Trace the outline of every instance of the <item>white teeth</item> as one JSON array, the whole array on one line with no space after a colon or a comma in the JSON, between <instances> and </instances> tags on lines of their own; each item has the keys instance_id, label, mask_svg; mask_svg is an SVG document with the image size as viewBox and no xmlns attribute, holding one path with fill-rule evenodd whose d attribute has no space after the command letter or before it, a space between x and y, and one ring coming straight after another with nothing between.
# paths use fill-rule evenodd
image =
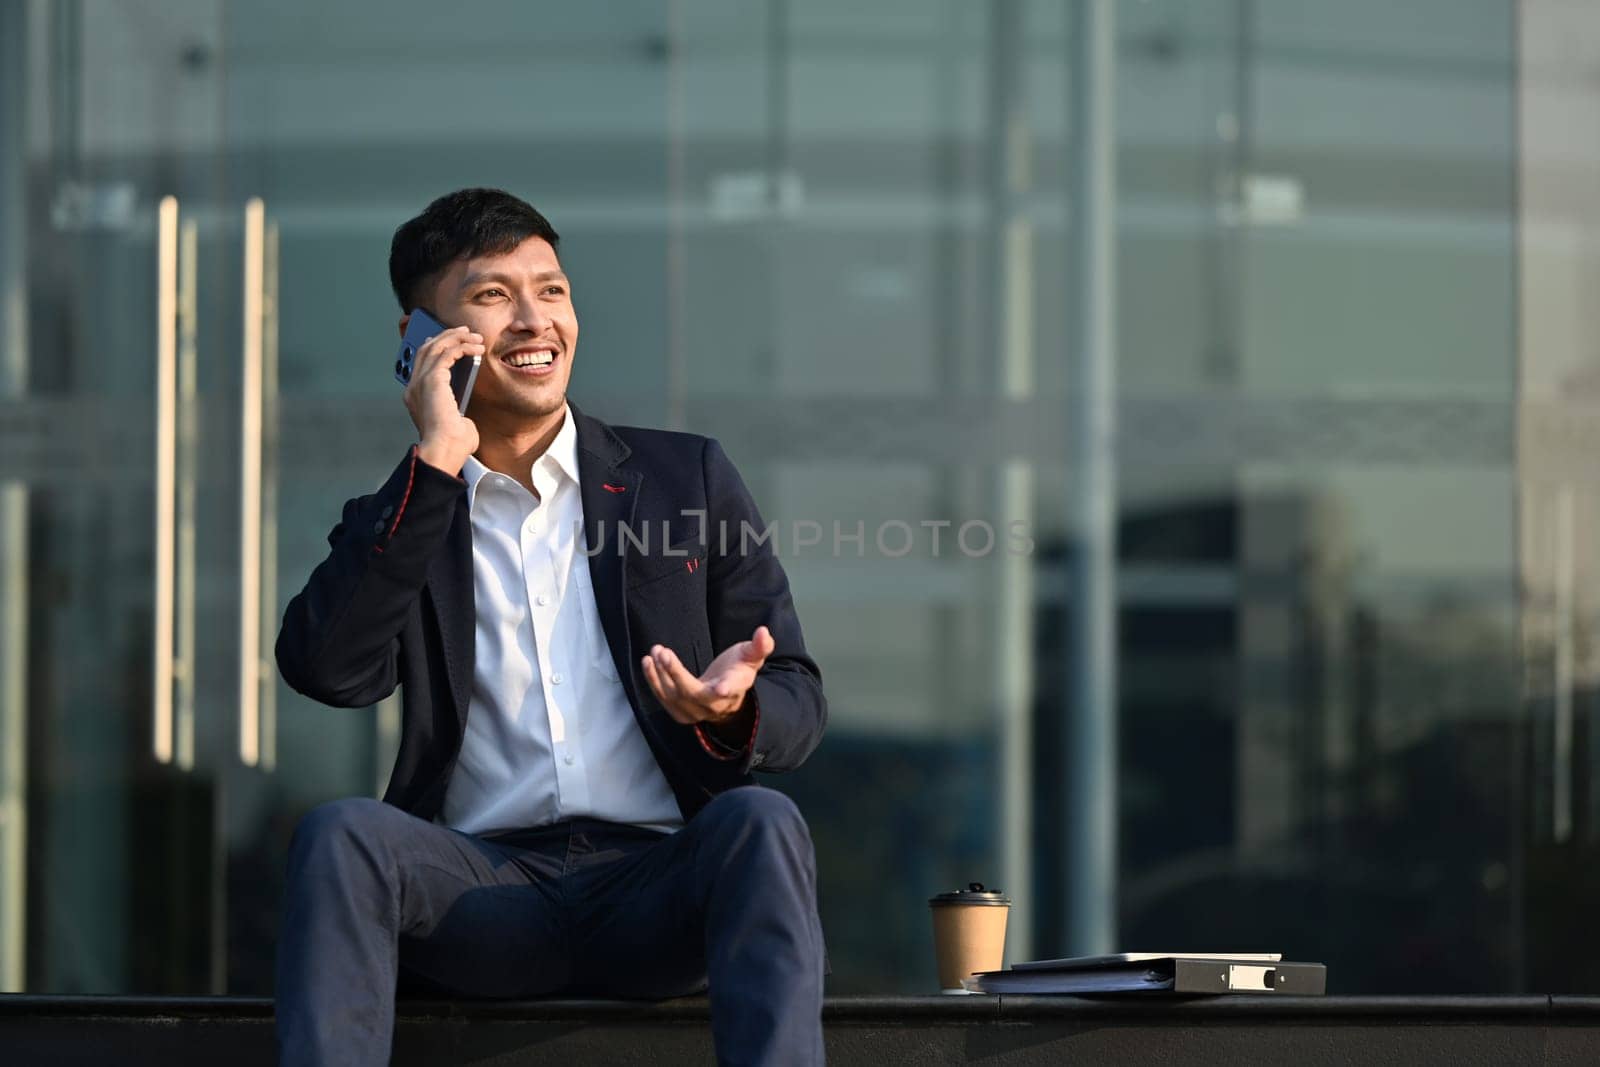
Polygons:
<instances>
[{"instance_id":1,"label":"white teeth","mask_svg":"<svg viewBox=\"0 0 1600 1067\"><path fill-rule=\"evenodd\" d=\"M507 357L505 362L512 367L541 366L553 362L554 353L546 351L531 353L520 353Z\"/></svg>"}]
</instances>

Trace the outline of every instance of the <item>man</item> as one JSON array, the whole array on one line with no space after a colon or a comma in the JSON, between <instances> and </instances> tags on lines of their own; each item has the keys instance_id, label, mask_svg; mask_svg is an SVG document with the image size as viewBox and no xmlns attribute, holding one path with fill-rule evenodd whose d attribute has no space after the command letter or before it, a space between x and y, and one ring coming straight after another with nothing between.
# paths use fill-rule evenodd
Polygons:
<instances>
[{"instance_id":1,"label":"man","mask_svg":"<svg viewBox=\"0 0 1600 1067\"><path fill-rule=\"evenodd\" d=\"M462 995L517 998L562 993L656 999L708 989L718 1060L733 1063L820 1063L823 957L810 834L788 798L752 784L751 769L790 770L817 745L827 713L817 668L806 652L785 576L767 541L741 534L766 529L750 496L717 442L688 434L605 426L566 401L579 328L554 229L533 207L502 191L475 189L445 195L395 233L389 264L402 330L419 306L452 328L420 347L404 398L419 440L377 493L347 502L329 554L287 608L276 650L282 674L296 690L330 705L367 706L402 687L405 728L385 801L342 800L316 808L300 825L291 848L277 984L278 1030L283 1064L381 1064L389 1060L396 982ZM478 354L483 362L464 418L448 385L451 363Z\"/></svg>"}]
</instances>

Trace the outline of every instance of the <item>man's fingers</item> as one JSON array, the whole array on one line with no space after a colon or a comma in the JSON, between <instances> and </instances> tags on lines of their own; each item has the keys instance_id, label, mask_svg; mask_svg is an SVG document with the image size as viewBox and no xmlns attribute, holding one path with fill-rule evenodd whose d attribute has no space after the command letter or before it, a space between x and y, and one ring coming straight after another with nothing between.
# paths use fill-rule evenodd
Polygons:
<instances>
[{"instance_id":1,"label":"man's fingers","mask_svg":"<svg viewBox=\"0 0 1600 1067\"><path fill-rule=\"evenodd\" d=\"M746 687L723 675L708 681L694 676L671 649L656 645L647 660L656 680L667 696L678 704L673 717L684 723L696 722L735 710L743 699Z\"/></svg>"},{"instance_id":2,"label":"man's fingers","mask_svg":"<svg viewBox=\"0 0 1600 1067\"><path fill-rule=\"evenodd\" d=\"M775 648L775 640L766 626L760 626L755 632L752 638L748 641L743 643L743 650L742 657L746 663L759 668Z\"/></svg>"},{"instance_id":3,"label":"man's fingers","mask_svg":"<svg viewBox=\"0 0 1600 1067\"><path fill-rule=\"evenodd\" d=\"M676 694L683 699L697 701L704 703L713 698L709 688L691 673L672 650L663 646L658 646L657 664L662 670Z\"/></svg>"},{"instance_id":4,"label":"man's fingers","mask_svg":"<svg viewBox=\"0 0 1600 1067\"><path fill-rule=\"evenodd\" d=\"M664 685L662 675L651 657L647 656L642 659L642 669L647 681L656 697L674 721L687 725L691 720L684 717L676 707L676 697L668 692Z\"/></svg>"},{"instance_id":5,"label":"man's fingers","mask_svg":"<svg viewBox=\"0 0 1600 1067\"><path fill-rule=\"evenodd\" d=\"M424 377L430 374L448 384L450 371L454 363L461 359L476 355L481 356L486 354L486 346L481 343L463 343L456 345L446 346L433 353L428 363L424 365L419 358L418 366L414 371L414 377Z\"/></svg>"},{"instance_id":6,"label":"man's fingers","mask_svg":"<svg viewBox=\"0 0 1600 1067\"><path fill-rule=\"evenodd\" d=\"M463 326L447 330L430 339L419 348L413 370L414 377L425 374L437 365L449 366L463 356L487 354L483 336Z\"/></svg>"},{"instance_id":7,"label":"man's fingers","mask_svg":"<svg viewBox=\"0 0 1600 1067\"><path fill-rule=\"evenodd\" d=\"M653 651L651 656L645 658L645 672L657 694L664 704L677 699L678 695L677 690L670 675L664 667L659 657Z\"/></svg>"},{"instance_id":8,"label":"man's fingers","mask_svg":"<svg viewBox=\"0 0 1600 1067\"><path fill-rule=\"evenodd\" d=\"M426 341L418 350L418 358L438 352L442 349L458 342L482 342L482 336L465 325L446 329Z\"/></svg>"},{"instance_id":9,"label":"man's fingers","mask_svg":"<svg viewBox=\"0 0 1600 1067\"><path fill-rule=\"evenodd\" d=\"M414 375L430 368L437 359L442 348L461 334L463 327L457 327L442 332L427 340L417 349L414 365Z\"/></svg>"},{"instance_id":10,"label":"man's fingers","mask_svg":"<svg viewBox=\"0 0 1600 1067\"><path fill-rule=\"evenodd\" d=\"M408 398L415 398L414 415L431 421L442 414L445 404L454 409L454 398L449 385L450 368L458 359L473 355L485 355L487 350L482 336L464 327L455 327L428 340L418 351L407 390ZM426 435L428 427L419 424L419 429ZM424 415L425 409L435 409L436 413Z\"/></svg>"}]
</instances>

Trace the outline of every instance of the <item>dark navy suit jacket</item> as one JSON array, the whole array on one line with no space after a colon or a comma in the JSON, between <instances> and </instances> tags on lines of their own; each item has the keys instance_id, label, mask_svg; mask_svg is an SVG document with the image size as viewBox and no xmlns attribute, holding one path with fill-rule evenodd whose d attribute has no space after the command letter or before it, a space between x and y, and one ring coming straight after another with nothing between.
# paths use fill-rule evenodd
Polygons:
<instances>
[{"instance_id":1,"label":"dark navy suit jacket","mask_svg":"<svg viewBox=\"0 0 1600 1067\"><path fill-rule=\"evenodd\" d=\"M717 441L689 434L607 425L573 407L584 519L594 593L607 641L636 719L687 820L718 792L752 783L751 770L784 771L798 766L819 742L827 714L818 667L807 654L784 571L774 553L755 503ZM330 705L360 707L376 703L401 685L404 705L402 737L385 801L427 820L437 815L459 754L473 679L475 619L471 531L465 482L417 460L415 447L376 493L349 501L329 538L332 550L287 607L275 650L282 676L297 691ZM653 696L637 664L653 644L667 645L698 676L723 649L752 635L764 623L777 644L755 681L755 732L742 750L722 748L700 730L674 722ZM662 522L670 529L670 543L662 544Z\"/></svg>"}]
</instances>

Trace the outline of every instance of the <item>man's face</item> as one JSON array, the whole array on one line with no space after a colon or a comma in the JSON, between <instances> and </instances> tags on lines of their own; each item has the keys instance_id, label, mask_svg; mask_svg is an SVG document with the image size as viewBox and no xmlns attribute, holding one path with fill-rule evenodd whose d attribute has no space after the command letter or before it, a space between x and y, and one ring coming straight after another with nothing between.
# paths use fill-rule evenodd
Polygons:
<instances>
[{"instance_id":1,"label":"man's face","mask_svg":"<svg viewBox=\"0 0 1600 1067\"><path fill-rule=\"evenodd\" d=\"M564 404L578 333L578 324L567 278L553 248L543 238L529 237L507 254L476 257L455 261L436 284L434 313L448 326L465 325L483 336L486 351L469 404L468 415L484 429L516 433L523 423L559 412ZM546 352L553 356L549 363L541 363Z\"/></svg>"}]
</instances>

